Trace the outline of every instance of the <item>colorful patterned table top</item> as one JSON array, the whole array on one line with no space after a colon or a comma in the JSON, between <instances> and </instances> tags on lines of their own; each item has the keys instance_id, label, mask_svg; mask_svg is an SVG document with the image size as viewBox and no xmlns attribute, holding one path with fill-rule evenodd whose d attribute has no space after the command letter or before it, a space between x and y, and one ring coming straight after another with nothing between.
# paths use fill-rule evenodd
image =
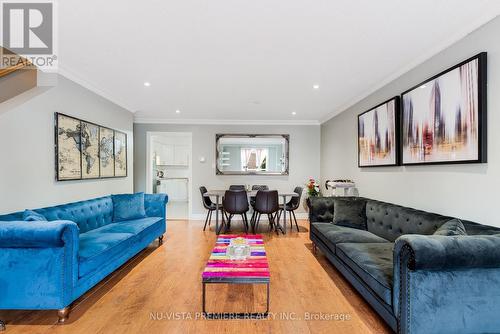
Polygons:
<instances>
[{"instance_id":1,"label":"colorful patterned table top","mask_svg":"<svg viewBox=\"0 0 500 334\"><path fill-rule=\"evenodd\" d=\"M269 282L270 278L270 273L266 253L264 247L264 243L261 235L224 235L220 234L202 275L203 282L236 283L262 283ZM242 237L248 240L251 250L251 256L245 260L230 260L226 253L227 246L229 245L231 238Z\"/></svg>"}]
</instances>

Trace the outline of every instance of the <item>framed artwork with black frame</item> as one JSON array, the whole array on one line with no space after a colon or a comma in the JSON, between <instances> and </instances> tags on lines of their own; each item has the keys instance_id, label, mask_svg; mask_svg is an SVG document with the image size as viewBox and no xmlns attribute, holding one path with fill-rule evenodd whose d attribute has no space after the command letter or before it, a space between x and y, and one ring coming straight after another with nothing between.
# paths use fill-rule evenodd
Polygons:
<instances>
[{"instance_id":1,"label":"framed artwork with black frame","mask_svg":"<svg viewBox=\"0 0 500 334\"><path fill-rule=\"evenodd\" d=\"M483 52L448 69L415 86L402 94L401 151L403 165L487 163L487 92L487 54Z\"/></svg>"},{"instance_id":2,"label":"framed artwork with black frame","mask_svg":"<svg viewBox=\"0 0 500 334\"><path fill-rule=\"evenodd\" d=\"M99 146L100 154L99 152L100 160L99 158L100 168L100 178L109 178L115 176L114 157L114 131L109 128L100 126L100 131Z\"/></svg>"},{"instance_id":3,"label":"framed artwork with black frame","mask_svg":"<svg viewBox=\"0 0 500 334\"><path fill-rule=\"evenodd\" d=\"M82 174L82 179L95 179L100 177L99 149L100 127L97 125L89 122L81 121L81 152Z\"/></svg>"},{"instance_id":4,"label":"framed artwork with black frame","mask_svg":"<svg viewBox=\"0 0 500 334\"><path fill-rule=\"evenodd\" d=\"M115 177L127 177L127 134L122 132L114 130L114 161Z\"/></svg>"},{"instance_id":5,"label":"framed artwork with black frame","mask_svg":"<svg viewBox=\"0 0 500 334\"><path fill-rule=\"evenodd\" d=\"M105 178L126 177L128 161L127 152L127 134L123 132L115 130L60 113L55 113L55 171L57 181L82 180Z\"/></svg>"},{"instance_id":6,"label":"framed artwork with black frame","mask_svg":"<svg viewBox=\"0 0 500 334\"><path fill-rule=\"evenodd\" d=\"M55 133L56 173L58 181L73 180L78 180L82 178L81 143L81 121L76 118L62 114L56 113L55 122Z\"/></svg>"},{"instance_id":7,"label":"framed artwork with black frame","mask_svg":"<svg viewBox=\"0 0 500 334\"><path fill-rule=\"evenodd\" d=\"M396 96L358 115L358 167L362 168L369 167L397 166L399 163L399 148L398 144L399 136L399 96Z\"/></svg>"}]
</instances>

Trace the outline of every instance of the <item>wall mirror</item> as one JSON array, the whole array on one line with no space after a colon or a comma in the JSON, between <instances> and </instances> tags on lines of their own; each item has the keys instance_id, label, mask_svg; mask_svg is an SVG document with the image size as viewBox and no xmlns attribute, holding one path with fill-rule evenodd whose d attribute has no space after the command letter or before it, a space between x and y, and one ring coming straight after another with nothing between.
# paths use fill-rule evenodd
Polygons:
<instances>
[{"instance_id":1,"label":"wall mirror","mask_svg":"<svg viewBox=\"0 0 500 334\"><path fill-rule=\"evenodd\" d=\"M216 134L216 175L289 175L289 135L237 134Z\"/></svg>"}]
</instances>

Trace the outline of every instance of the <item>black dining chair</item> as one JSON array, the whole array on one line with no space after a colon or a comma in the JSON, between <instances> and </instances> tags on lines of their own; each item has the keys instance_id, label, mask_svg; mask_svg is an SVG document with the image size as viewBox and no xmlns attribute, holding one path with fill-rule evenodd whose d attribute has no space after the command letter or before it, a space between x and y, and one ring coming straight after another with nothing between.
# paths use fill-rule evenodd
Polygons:
<instances>
[{"instance_id":1,"label":"black dining chair","mask_svg":"<svg viewBox=\"0 0 500 334\"><path fill-rule=\"evenodd\" d=\"M245 231L245 233L248 233L248 227L249 227L247 215L249 208L247 193L246 191L238 190L227 190L223 198L222 202L224 211L228 214L228 220L226 224L223 214L222 217L223 224L222 222L221 230L223 225L226 225L226 230L230 229L231 220L234 215L241 215Z\"/></svg>"},{"instance_id":2,"label":"black dining chair","mask_svg":"<svg viewBox=\"0 0 500 334\"><path fill-rule=\"evenodd\" d=\"M300 204L303 188L299 186L297 186L294 190L295 193L298 194L298 197L292 197L286 204L286 211L285 210L285 205L281 204L280 205L280 211L278 217L281 217L282 212L286 213L287 210L289 213L289 217L291 229L293 229L292 215L295 222L296 228L299 233L299 228L297 220L294 211L298 209Z\"/></svg>"},{"instance_id":3,"label":"black dining chair","mask_svg":"<svg viewBox=\"0 0 500 334\"><path fill-rule=\"evenodd\" d=\"M279 222L279 217L276 222L277 213L279 209L278 191L274 190L259 190L256 195L255 202L255 213L253 221L251 223L254 234L257 231L260 220L262 214L267 214L270 226L270 230L275 229L277 233L280 227Z\"/></svg>"},{"instance_id":4,"label":"black dining chair","mask_svg":"<svg viewBox=\"0 0 500 334\"><path fill-rule=\"evenodd\" d=\"M229 190L246 190L246 186L244 185L230 185L229 188Z\"/></svg>"},{"instance_id":5,"label":"black dining chair","mask_svg":"<svg viewBox=\"0 0 500 334\"><path fill-rule=\"evenodd\" d=\"M211 201L210 197L207 197L203 195L208 192L207 188L203 186L199 187L200 191L204 208L208 210L203 230L204 231L206 230L207 222L208 222L209 227L210 225L213 211L217 210L216 204ZM219 205L219 210L223 211L222 209L222 205Z\"/></svg>"},{"instance_id":6,"label":"black dining chair","mask_svg":"<svg viewBox=\"0 0 500 334\"><path fill-rule=\"evenodd\" d=\"M269 187L266 185L253 185L252 187L252 191L265 190L269 190ZM250 204L253 209L255 209L255 196L250 196ZM252 214L251 220L252 222L256 213L255 210L254 210Z\"/></svg>"}]
</instances>

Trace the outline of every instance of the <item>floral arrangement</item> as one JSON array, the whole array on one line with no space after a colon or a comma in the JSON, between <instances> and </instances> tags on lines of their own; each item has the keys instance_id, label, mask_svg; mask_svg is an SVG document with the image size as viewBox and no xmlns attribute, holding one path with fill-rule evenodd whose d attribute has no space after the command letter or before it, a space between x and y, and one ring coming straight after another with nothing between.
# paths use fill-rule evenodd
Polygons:
<instances>
[{"instance_id":1,"label":"floral arrangement","mask_svg":"<svg viewBox=\"0 0 500 334\"><path fill-rule=\"evenodd\" d=\"M312 197L320 196L320 187L316 180L313 178L311 176L307 184L306 182L307 192L310 197Z\"/></svg>"}]
</instances>

